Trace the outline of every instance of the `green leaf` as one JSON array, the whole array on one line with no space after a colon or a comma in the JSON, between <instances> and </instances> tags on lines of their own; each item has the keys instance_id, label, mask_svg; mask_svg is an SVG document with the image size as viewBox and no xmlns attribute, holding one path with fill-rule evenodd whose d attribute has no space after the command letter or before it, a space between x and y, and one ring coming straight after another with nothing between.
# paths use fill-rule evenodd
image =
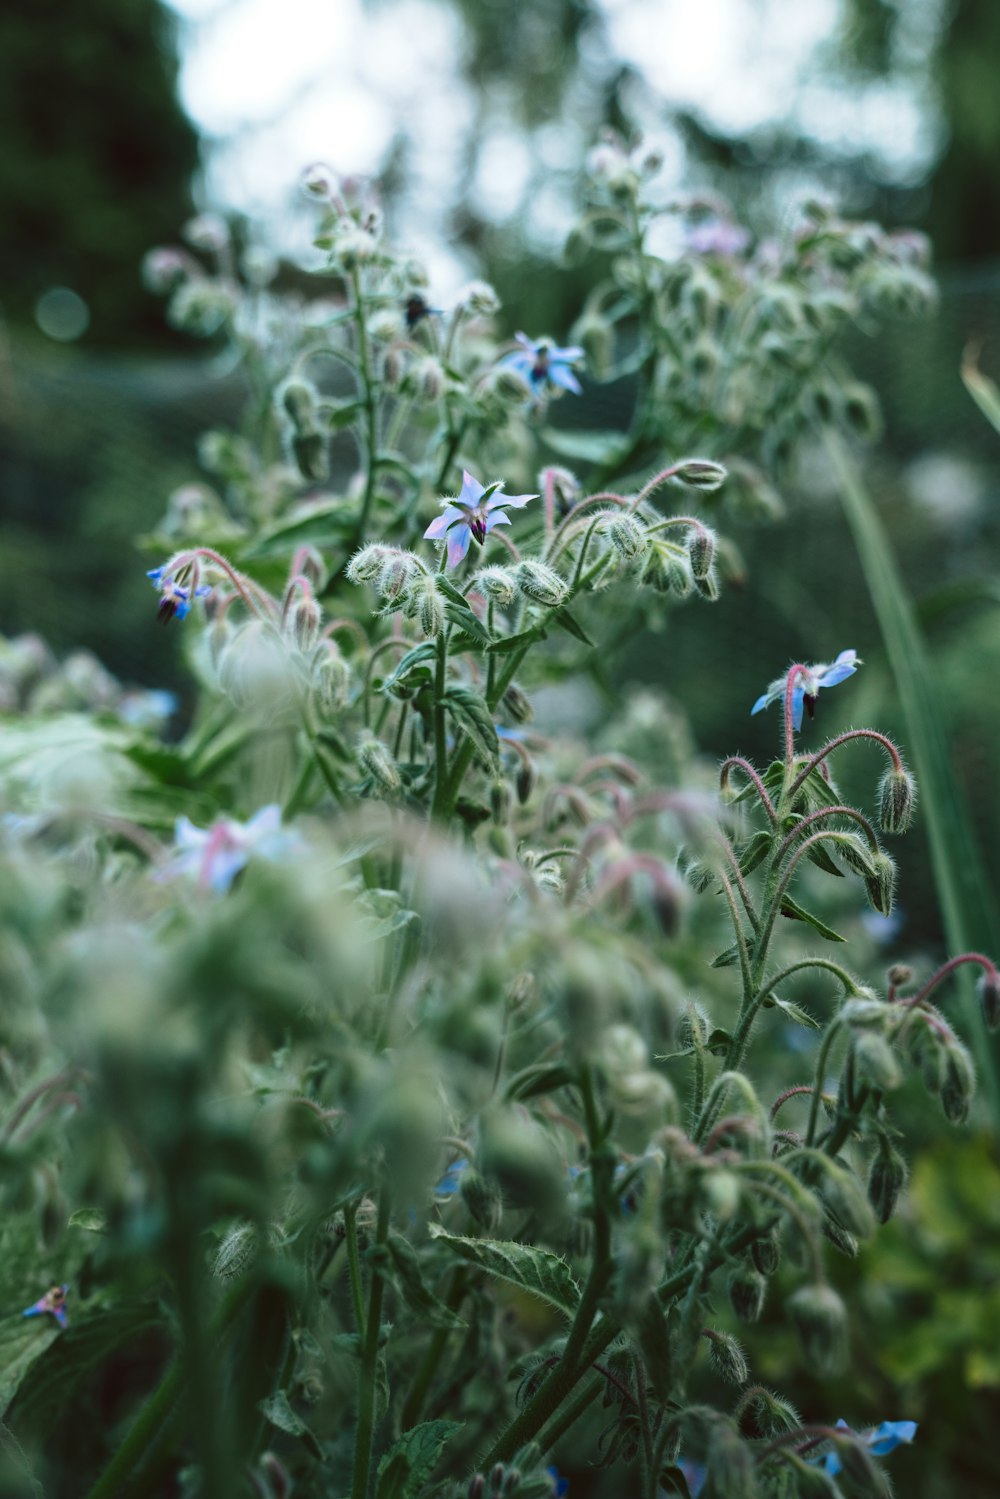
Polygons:
<instances>
[{"instance_id":1,"label":"green leaf","mask_svg":"<svg viewBox=\"0 0 1000 1499\"><path fill-rule=\"evenodd\" d=\"M391 674L382 681L381 690L392 695L400 688L407 685L407 679L416 667L426 664L433 660L436 650L436 641L426 640L405 653L400 659Z\"/></svg>"},{"instance_id":2,"label":"green leaf","mask_svg":"<svg viewBox=\"0 0 1000 1499\"><path fill-rule=\"evenodd\" d=\"M739 870L745 876L753 872L767 856L773 847L773 835L769 832L761 830L756 833L743 845L739 855Z\"/></svg>"},{"instance_id":3,"label":"green leaf","mask_svg":"<svg viewBox=\"0 0 1000 1499\"><path fill-rule=\"evenodd\" d=\"M147 1330L164 1325L158 1305L147 1301L74 1314L71 1301L69 1328L61 1333L49 1316L0 1327L0 1404L5 1410L16 1392L16 1424L19 1430L47 1427L51 1431L60 1412L76 1398L79 1387L89 1384L92 1388L95 1374L117 1348L132 1344Z\"/></svg>"},{"instance_id":4,"label":"green leaf","mask_svg":"<svg viewBox=\"0 0 1000 1499\"><path fill-rule=\"evenodd\" d=\"M303 544L326 544L340 536L351 535L356 527L357 519L354 505L342 498L331 502L297 509L288 519L260 533L254 541L240 550L239 559L244 562L277 556L284 557Z\"/></svg>"},{"instance_id":5,"label":"green leaf","mask_svg":"<svg viewBox=\"0 0 1000 1499\"><path fill-rule=\"evenodd\" d=\"M301 1439L313 1455L322 1461L326 1457L323 1448L314 1434L292 1408L285 1391L280 1389L260 1402L257 1407L269 1422L279 1430L291 1436Z\"/></svg>"},{"instance_id":6,"label":"green leaf","mask_svg":"<svg viewBox=\"0 0 1000 1499\"><path fill-rule=\"evenodd\" d=\"M784 1000L773 994L769 997L770 1003L765 1000L765 1007L774 1007L780 1010L794 1022L806 1028L818 1030L822 1028L820 1022L799 1006L792 1002Z\"/></svg>"},{"instance_id":7,"label":"green leaf","mask_svg":"<svg viewBox=\"0 0 1000 1499\"><path fill-rule=\"evenodd\" d=\"M455 684L446 689L442 704L454 717L460 729L470 738L493 773L499 773L499 741L493 719L485 700L481 695L466 687Z\"/></svg>"},{"instance_id":8,"label":"green leaf","mask_svg":"<svg viewBox=\"0 0 1000 1499\"><path fill-rule=\"evenodd\" d=\"M546 1250L515 1242L465 1238L448 1234L436 1224L429 1227L431 1235L447 1245L458 1256L496 1278L513 1285L552 1306L569 1318L575 1314L580 1298L580 1289L567 1263L558 1256Z\"/></svg>"},{"instance_id":9,"label":"green leaf","mask_svg":"<svg viewBox=\"0 0 1000 1499\"><path fill-rule=\"evenodd\" d=\"M340 430L352 424L356 416L364 410L365 403L361 398L336 404L324 405L321 414L323 420L330 431Z\"/></svg>"},{"instance_id":10,"label":"green leaf","mask_svg":"<svg viewBox=\"0 0 1000 1499\"><path fill-rule=\"evenodd\" d=\"M424 1324L439 1328L465 1328L466 1322L442 1302L426 1285L419 1256L412 1244L396 1230L389 1230L388 1247L392 1262L393 1278L403 1298Z\"/></svg>"},{"instance_id":11,"label":"green leaf","mask_svg":"<svg viewBox=\"0 0 1000 1499\"><path fill-rule=\"evenodd\" d=\"M505 1092L505 1098L512 1100L522 1100L552 1092L574 1081L574 1073L563 1064L540 1063L527 1067L513 1077L509 1083Z\"/></svg>"},{"instance_id":12,"label":"green leaf","mask_svg":"<svg viewBox=\"0 0 1000 1499\"><path fill-rule=\"evenodd\" d=\"M378 1468L376 1482L376 1499L416 1499L424 1494L426 1484L438 1463L442 1452L453 1433L461 1429L462 1423L440 1419L415 1425L395 1442L382 1458Z\"/></svg>"},{"instance_id":13,"label":"green leaf","mask_svg":"<svg viewBox=\"0 0 1000 1499\"><path fill-rule=\"evenodd\" d=\"M732 1036L727 1030L715 1027L709 1035L705 1043L706 1049L716 1055L724 1055L728 1052L733 1040Z\"/></svg>"},{"instance_id":14,"label":"green leaf","mask_svg":"<svg viewBox=\"0 0 1000 1499\"><path fill-rule=\"evenodd\" d=\"M943 916L949 950L1000 952L1000 920L968 809L955 776L948 743L948 726L913 607L878 511L844 445L828 431L824 436L834 470L840 480L840 494L899 693L920 786L934 877ZM988 1033L973 987L964 971L957 976L963 1027L973 1044L996 1125L1000 1118L1000 1075L995 1047Z\"/></svg>"},{"instance_id":15,"label":"green leaf","mask_svg":"<svg viewBox=\"0 0 1000 1499\"><path fill-rule=\"evenodd\" d=\"M562 608L553 612L550 617L551 621L559 626L572 636L585 645L593 646L594 642L579 623L570 613L567 608Z\"/></svg>"},{"instance_id":16,"label":"green leaf","mask_svg":"<svg viewBox=\"0 0 1000 1499\"><path fill-rule=\"evenodd\" d=\"M563 430L547 427L540 434L545 443L557 454L596 465L612 465L621 461L629 451L630 441L627 435L617 431Z\"/></svg>"},{"instance_id":17,"label":"green leaf","mask_svg":"<svg viewBox=\"0 0 1000 1499\"><path fill-rule=\"evenodd\" d=\"M739 962L739 950L735 941L714 957L709 964L713 968L722 968L734 966Z\"/></svg>"},{"instance_id":18,"label":"green leaf","mask_svg":"<svg viewBox=\"0 0 1000 1499\"><path fill-rule=\"evenodd\" d=\"M447 620L478 644L489 646L493 639L486 626L465 602L460 606L449 600L445 603L444 612Z\"/></svg>"},{"instance_id":19,"label":"green leaf","mask_svg":"<svg viewBox=\"0 0 1000 1499\"><path fill-rule=\"evenodd\" d=\"M513 635L499 637L494 639L489 646L489 652L496 654L504 654L513 653L531 645L540 639L545 638L545 631L538 625Z\"/></svg>"},{"instance_id":20,"label":"green leaf","mask_svg":"<svg viewBox=\"0 0 1000 1499\"><path fill-rule=\"evenodd\" d=\"M827 940L833 942L843 942L847 940L819 918L802 907L787 895L782 899L781 914L791 919L802 921L812 927L816 932Z\"/></svg>"},{"instance_id":21,"label":"green leaf","mask_svg":"<svg viewBox=\"0 0 1000 1499\"><path fill-rule=\"evenodd\" d=\"M69 1217L68 1224L69 1228L79 1228L89 1232L102 1234L107 1232L107 1225L105 1213L98 1209L84 1208L76 1211Z\"/></svg>"},{"instance_id":22,"label":"green leaf","mask_svg":"<svg viewBox=\"0 0 1000 1499\"><path fill-rule=\"evenodd\" d=\"M844 878L843 871L838 868L823 843L817 843L809 847L806 855L814 864L825 872L839 878Z\"/></svg>"},{"instance_id":23,"label":"green leaf","mask_svg":"<svg viewBox=\"0 0 1000 1499\"><path fill-rule=\"evenodd\" d=\"M972 350L967 350L961 368L961 376L964 384L980 410L996 431L1000 434L1000 391L992 380L981 373L976 362L976 353Z\"/></svg>"}]
</instances>

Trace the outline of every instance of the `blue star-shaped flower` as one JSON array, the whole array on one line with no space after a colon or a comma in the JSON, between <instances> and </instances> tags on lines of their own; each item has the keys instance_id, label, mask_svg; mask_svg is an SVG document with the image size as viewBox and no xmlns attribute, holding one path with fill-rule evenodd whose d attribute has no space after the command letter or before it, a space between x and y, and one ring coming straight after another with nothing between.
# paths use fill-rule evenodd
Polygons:
<instances>
[{"instance_id":1,"label":"blue star-shaped flower","mask_svg":"<svg viewBox=\"0 0 1000 1499\"><path fill-rule=\"evenodd\" d=\"M505 356L500 362L501 367L513 369L525 380L534 396L542 394L547 383L577 394L582 394L582 388L571 366L584 357L584 350L579 347L558 347L546 338L532 340L519 331L515 336L522 349Z\"/></svg>"},{"instance_id":2,"label":"blue star-shaped flower","mask_svg":"<svg viewBox=\"0 0 1000 1499\"><path fill-rule=\"evenodd\" d=\"M62 1329L66 1328L68 1319L65 1304L69 1289L69 1285L54 1285L37 1301L21 1313L24 1318L51 1315Z\"/></svg>"},{"instance_id":3,"label":"blue star-shaped flower","mask_svg":"<svg viewBox=\"0 0 1000 1499\"><path fill-rule=\"evenodd\" d=\"M875 1456L884 1456L900 1445L911 1443L918 1428L914 1421L883 1421L878 1427L855 1433L855 1437ZM822 1460L822 1465L829 1476L834 1477L842 1471L843 1464L838 1453L834 1450L826 1454ZM837 1419L837 1429L851 1430L843 1419Z\"/></svg>"},{"instance_id":4,"label":"blue star-shaped flower","mask_svg":"<svg viewBox=\"0 0 1000 1499\"><path fill-rule=\"evenodd\" d=\"M162 566L146 573L160 593L160 603L157 616L165 625L173 618L183 619L190 611L191 592L189 587L181 584ZM206 595L211 591L209 585L200 585L195 590L195 596L200 597Z\"/></svg>"},{"instance_id":5,"label":"blue star-shaped flower","mask_svg":"<svg viewBox=\"0 0 1000 1499\"><path fill-rule=\"evenodd\" d=\"M502 493L502 480L484 488L468 471L463 471L463 484L460 496L445 502L444 512L430 524L424 534L425 539L446 540L448 548L448 567L453 568L467 555L472 537L481 545L490 531L498 525L509 525L510 521L503 507L522 508L538 495L530 494L511 496Z\"/></svg>"},{"instance_id":6,"label":"blue star-shaped flower","mask_svg":"<svg viewBox=\"0 0 1000 1499\"><path fill-rule=\"evenodd\" d=\"M792 690L792 716L795 729L801 730L804 706L813 714L816 696L819 689L835 686L853 674L861 663L855 650L849 649L841 652L833 663L809 666L805 675L799 672ZM751 710L754 715L785 695L788 673L771 683L766 692L759 697Z\"/></svg>"}]
</instances>

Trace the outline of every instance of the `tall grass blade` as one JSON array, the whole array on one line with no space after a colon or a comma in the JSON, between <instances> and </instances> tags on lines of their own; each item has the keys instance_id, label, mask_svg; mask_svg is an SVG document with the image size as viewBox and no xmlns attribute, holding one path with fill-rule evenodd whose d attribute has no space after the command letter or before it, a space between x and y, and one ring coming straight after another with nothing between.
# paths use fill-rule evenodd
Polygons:
<instances>
[{"instance_id":1,"label":"tall grass blade","mask_svg":"<svg viewBox=\"0 0 1000 1499\"><path fill-rule=\"evenodd\" d=\"M1000 957L1000 921L966 806L951 765L939 696L935 693L926 648L906 588L877 510L844 443L836 434L826 432L826 447L837 475L843 507L852 532L906 720L909 742L921 790L921 804L928 831L934 877L951 953L980 949L995 958ZM971 1041L995 1124L1000 1128L1000 1056L980 1014L971 979L964 974L960 1002L964 1034Z\"/></svg>"}]
</instances>

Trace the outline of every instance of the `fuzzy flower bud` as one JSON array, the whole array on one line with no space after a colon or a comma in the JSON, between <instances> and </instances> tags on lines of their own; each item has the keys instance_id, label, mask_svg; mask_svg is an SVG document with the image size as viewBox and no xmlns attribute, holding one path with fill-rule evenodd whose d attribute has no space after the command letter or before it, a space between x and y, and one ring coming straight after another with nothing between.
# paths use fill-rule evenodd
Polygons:
<instances>
[{"instance_id":1,"label":"fuzzy flower bud","mask_svg":"<svg viewBox=\"0 0 1000 1499\"><path fill-rule=\"evenodd\" d=\"M838 1294L825 1283L803 1286L787 1301L788 1310L798 1332L806 1359L822 1378L838 1373L846 1361L847 1345L847 1321L844 1305Z\"/></svg>"},{"instance_id":2,"label":"fuzzy flower bud","mask_svg":"<svg viewBox=\"0 0 1000 1499\"><path fill-rule=\"evenodd\" d=\"M767 1287L767 1280L756 1269L744 1264L730 1276L728 1287L729 1298L734 1312L741 1320L752 1323L758 1320L763 1308Z\"/></svg>"},{"instance_id":3,"label":"fuzzy flower bud","mask_svg":"<svg viewBox=\"0 0 1000 1499\"><path fill-rule=\"evenodd\" d=\"M748 1437L762 1439L772 1439L785 1432L797 1429L801 1423L801 1416L788 1401L757 1384L746 1391L737 1404L734 1414L740 1428Z\"/></svg>"},{"instance_id":4,"label":"fuzzy flower bud","mask_svg":"<svg viewBox=\"0 0 1000 1499\"><path fill-rule=\"evenodd\" d=\"M643 557L648 547L648 542L644 528L634 517L626 513L621 513L613 517L607 525L606 534L611 545L624 563L631 563Z\"/></svg>"},{"instance_id":5,"label":"fuzzy flower bud","mask_svg":"<svg viewBox=\"0 0 1000 1499\"><path fill-rule=\"evenodd\" d=\"M533 761L523 760L519 766L516 777L515 787L518 803L523 806L529 801L536 784L537 775Z\"/></svg>"},{"instance_id":6,"label":"fuzzy flower bud","mask_svg":"<svg viewBox=\"0 0 1000 1499\"><path fill-rule=\"evenodd\" d=\"M489 601L502 609L506 609L513 603L517 589L516 578L510 569L500 566L489 566L479 570L474 576L472 586Z\"/></svg>"},{"instance_id":7,"label":"fuzzy flower bud","mask_svg":"<svg viewBox=\"0 0 1000 1499\"><path fill-rule=\"evenodd\" d=\"M724 466L712 460L697 458L690 458L681 461L676 467L674 477L682 483L707 493L713 492L720 488L727 478L727 471Z\"/></svg>"},{"instance_id":8,"label":"fuzzy flower bud","mask_svg":"<svg viewBox=\"0 0 1000 1499\"><path fill-rule=\"evenodd\" d=\"M373 581L380 576L391 550L377 543L363 547L352 557L345 570L346 579L354 584Z\"/></svg>"},{"instance_id":9,"label":"fuzzy flower bud","mask_svg":"<svg viewBox=\"0 0 1000 1499\"><path fill-rule=\"evenodd\" d=\"M882 1139L871 1163L867 1185L868 1197L879 1223L884 1225L892 1216L907 1179L907 1168L904 1158L888 1140Z\"/></svg>"},{"instance_id":10,"label":"fuzzy flower bud","mask_svg":"<svg viewBox=\"0 0 1000 1499\"><path fill-rule=\"evenodd\" d=\"M983 972L977 983L977 993L985 1023L990 1031L996 1031L1000 1026L1000 973L993 968Z\"/></svg>"},{"instance_id":11,"label":"fuzzy flower bud","mask_svg":"<svg viewBox=\"0 0 1000 1499\"><path fill-rule=\"evenodd\" d=\"M520 724L531 722L534 717L534 711L529 699L521 687L515 682L511 682L504 693L502 700L502 706L509 717L513 719L515 723Z\"/></svg>"},{"instance_id":12,"label":"fuzzy flower bud","mask_svg":"<svg viewBox=\"0 0 1000 1499\"><path fill-rule=\"evenodd\" d=\"M445 374L440 361L432 356L427 356L416 363L413 367L411 377L417 392L428 404L439 400L445 388Z\"/></svg>"},{"instance_id":13,"label":"fuzzy flower bud","mask_svg":"<svg viewBox=\"0 0 1000 1499\"><path fill-rule=\"evenodd\" d=\"M229 231L224 219L214 214L202 214L196 216L187 222L182 230L183 236L192 248L207 253L218 253L228 246L230 239Z\"/></svg>"},{"instance_id":14,"label":"fuzzy flower bud","mask_svg":"<svg viewBox=\"0 0 1000 1499\"><path fill-rule=\"evenodd\" d=\"M974 1067L969 1051L952 1035L944 1047L944 1063L941 1084L941 1102L945 1117L951 1123L963 1123L968 1115L976 1084Z\"/></svg>"},{"instance_id":15,"label":"fuzzy flower bud","mask_svg":"<svg viewBox=\"0 0 1000 1499\"><path fill-rule=\"evenodd\" d=\"M323 717L332 717L345 707L349 699L350 681L350 669L335 645L329 643L325 653L315 669L312 689L318 710Z\"/></svg>"},{"instance_id":16,"label":"fuzzy flower bud","mask_svg":"<svg viewBox=\"0 0 1000 1499\"><path fill-rule=\"evenodd\" d=\"M534 560L523 560L517 564L514 573L518 588L530 601L548 608L558 608L566 601L569 591L568 586L558 573L545 564Z\"/></svg>"},{"instance_id":17,"label":"fuzzy flower bud","mask_svg":"<svg viewBox=\"0 0 1000 1499\"><path fill-rule=\"evenodd\" d=\"M749 1376L749 1370L745 1354L737 1339L730 1334L707 1329L703 1333L709 1344L709 1359L717 1374L725 1380L737 1385L745 1384Z\"/></svg>"},{"instance_id":18,"label":"fuzzy flower bud","mask_svg":"<svg viewBox=\"0 0 1000 1499\"><path fill-rule=\"evenodd\" d=\"M327 439L317 428L303 427L294 434L291 441L292 455L302 477L311 482L319 482L329 475L329 457Z\"/></svg>"},{"instance_id":19,"label":"fuzzy flower bud","mask_svg":"<svg viewBox=\"0 0 1000 1499\"><path fill-rule=\"evenodd\" d=\"M837 1223L852 1236L865 1238L871 1235L875 1227L871 1210L860 1183L853 1171L837 1162L823 1157L824 1163L823 1175L818 1185L825 1206Z\"/></svg>"},{"instance_id":20,"label":"fuzzy flower bud","mask_svg":"<svg viewBox=\"0 0 1000 1499\"><path fill-rule=\"evenodd\" d=\"M694 583L698 593L709 602L716 602L719 596L719 589L718 578L713 568L703 578L695 577Z\"/></svg>"},{"instance_id":21,"label":"fuzzy flower bud","mask_svg":"<svg viewBox=\"0 0 1000 1499\"><path fill-rule=\"evenodd\" d=\"M878 792L880 828L888 834L900 834L906 831L910 822L915 801L916 789L914 778L904 767L888 769L880 780Z\"/></svg>"},{"instance_id":22,"label":"fuzzy flower bud","mask_svg":"<svg viewBox=\"0 0 1000 1499\"><path fill-rule=\"evenodd\" d=\"M436 637L444 629L445 615L443 600L438 590L435 576L431 574L421 574L413 584L408 602L407 614L414 613L418 619L422 633L429 638Z\"/></svg>"},{"instance_id":23,"label":"fuzzy flower bud","mask_svg":"<svg viewBox=\"0 0 1000 1499\"><path fill-rule=\"evenodd\" d=\"M869 903L876 912L887 917L892 913L896 876L895 862L885 852L879 851L873 855L873 873L864 880Z\"/></svg>"},{"instance_id":24,"label":"fuzzy flower bud","mask_svg":"<svg viewBox=\"0 0 1000 1499\"><path fill-rule=\"evenodd\" d=\"M500 300L494 288L484 281L474 280L466 285L459 294L457 304L461 309L473 315L484 316L491 316L500 310Z\"/></svg>"},{"instance_id":25,"label":"fuzzy flower bud","mask_svg":"<svg viewBox=\"0 0 1000 1499\"><path fill-rule=\"evenodd\" d=\"M902 1072L896 1055L889 1043L877 1030L865 1029L856 1038L854 1044L854 1055L855 1067L859 1080L877 1092L889 1092L898 1087L902 1080Z\"/></svg>"},{"instance_id":26,"label":"fuzzy flower bud","mask_svg":"<svg viewBox=\"0 0 1000 1499\"><path fill-rule=\"evenodd\" d=\"M322 618L321 608L311 592L300 591L299 597L294 600L287 612L285 624L286 632L294 642L300 651L307 653L312 650L318 640Z\"/></svg>"},{"instance_id":27,"label":"fuzzy flower bud","mask_svg":"<svg viewBox=\"0 0 1000 1499\"><path fill-rule=\"evenodd\" d=\"M716 542L715 532L703 527L698 529L693 528L688 534L688 557L692 574L696 581L706 579L710 574L715 556Z\"/></svg>"},{"instance_id":28,"label":"fuzzy flower bud","mask_svg":"<svg viewBox=\"0 0 1000 1499\"><path fill-rule=\"evenodd\" d=\"M509 820L511 799L509 786L505 780L497 779L491 783L489 795L491 816L495 825L501 827L506 825Z\"/></svg>"},{"instance_id":29,"label":"fuzzy flower bud","mask_svg":"<svg viewBox=\"0 0 1000 1499\"><path fill-rule=\"evenodd\" d=\"M703 1499L756 1499L760 1492L756 1482L754 1458L751 1448L740 1436L729 1420L723 1419L714 1424L707 1452L706 1479L701 1491Z\"/></svg>"},{"instance_id":30,"label":"fuzzy flower bud","mask_svg":"<svg viewBox=\"0 0 1000 1499\"><path fill-rule=\"evenodd\" d=\"M277 403L291 421L297 430L307 429L313 426L317 403L317 391L311 383L301 379L288 379L279 389L276 396Z\"/></svg>"},{"instance_id":31,"label":"fuzzy flower bud","mask_svg":"<svg viewBox=\"0 0 1000 1499\"><path fill-rule=\"evenodd\" d=\"M776 1271L780 1262L781 1248L781 1238L777 1230L773 1230L765 1237L755 1239L751 1247L751 1257L754 1265L760 1274L767 1276L773 1275Z\"/></svg>"},{"instance_id":32,"label":"fuzzy flower bud","mask_svg":"<svg viewBox=\"0 0 1000 1499\"><path fill-rule=\"evenodd\" d=\"M392 795L398 792L401 786L401 779L397 766L388 749L383 743L372 735L366 734L361 737L358 745L357 754L359 764L363 772L370 776L384 793Z\"/></svg>"},{"instance_id":33,"label":"fuzzy flower bud","mask_svg":"<svg viewBox=\"0 0 1000 1499\"><path fill-rule=\"evenodd\" d=\"M322 162L314 162L303 171L300 181L302 189L308 196L318 199L331 199L337 190L336 176L331 168Z\"/></svg>"},{"instance_id":34,"label":"fuzzy flower bud","mask_svg":"<svg viewBox=\"0 0 1000 1499\"><path fill-rule=\"evenodd\" d=\"M489 374L488 387L501 402L516 404L522 404L531 398L532 390L529 382L519 370L500 364Z\"/></svg>"},{"instance_id":35,"label":"fuzzy flower bud","mask_svg":"<svg viewBox=\"0 0 1000 1499\"><path fill-rule=\"evenodd\" d=\"M406 613L411 618L416 611L416 606L410 586L416 575L426 576L412 553L393 548L385 552L378 578L377 587L381 598L402 608L405 594Z\"/></svg>"}]
</instances>

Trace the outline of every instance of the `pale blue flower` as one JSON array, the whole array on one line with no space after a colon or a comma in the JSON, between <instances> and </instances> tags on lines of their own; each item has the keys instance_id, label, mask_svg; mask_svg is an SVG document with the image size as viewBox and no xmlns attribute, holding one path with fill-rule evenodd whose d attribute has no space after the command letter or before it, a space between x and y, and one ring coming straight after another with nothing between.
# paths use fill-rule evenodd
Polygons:
<instances>
[{"instance_id":1,"label":"pale blue flower","mask_svg":"<svg viewBox=\"0 0 1000 1499\"><path fill-rule=\"evenodd\" d=\"M499 480L486 488L467 471L463 471L463 487L457 498L446 501L443 513L433 521L424 534L425 539L446 540L448 549L448 567L453 568L467 555L472 537L481 545L490 531L498 525L509 525L510 521L503 507L522 508L538 495L530 494L513 496L502 494L503 484Z\"/></svg>"},{"instance_id":2,"label":"pale blue flower","mask_svg":"<svg viewBox=\"0 0 1000 1499\"><path fill-rule=\"evenodd\" d=\"M521 376L536 397L543 393L546 385L550 384L577 394L582 394L582 388L571 366L584 357L584 350L578 346L558 347L546 338L532 340L520 332L515 335L521 349L504 357L500 362L500 367L512 369Z\"/></svg>"},{"instance_id":3,"label":"pale blue flower","mask_svg":"<svg viewBox=\"0 0 1000 1499\"><path fill-rule=\"evenodd\" d=\"M917 1423L903 1420L894 1422L884 1421L877 1427L851 1434L875 1456L885 1456L900 1445L911 1443L918 1428ZM837 1450L826 1453L822 1460L822 1465L829 1476L834 1477L843 1470L843 1464ZM835 1423L838 1429L849 1431L847 1423L841 1418Z\"/></svg>"},{"instance_id":4,"label":"pale blue flower","mask_svg":"<svg viewBox=\"0 0 1000 1499\"><path fill-rule=\"evenodd\" d=\"M179 583L163 566L147 571L147 575L160 593L160 603L158 617L162 623L167 623L173 618L183 619L189 613L191 598L191 591L188 587ZM195 590L195 596L200 597L206 595L211 591L208 585L200 585Z\"/></svg>"},{"instance_id":5,"label":"pale blue flower","mask_svg":"<svg viewBox=\"0 0 1000 1499\"><path fill-rule=\"evenodd\" d=\"M792 692L792 717L795 730L801 729L804 705L812 715L818 690L833 687L854 674L861 662L855 650L849 649L841 652L833 663L813 665L797 675ZM757 713L775 701L784 698L788 673L771 683L767 691L758 698L751 710L752 715Z\"/></svg>"}]
</instances>

